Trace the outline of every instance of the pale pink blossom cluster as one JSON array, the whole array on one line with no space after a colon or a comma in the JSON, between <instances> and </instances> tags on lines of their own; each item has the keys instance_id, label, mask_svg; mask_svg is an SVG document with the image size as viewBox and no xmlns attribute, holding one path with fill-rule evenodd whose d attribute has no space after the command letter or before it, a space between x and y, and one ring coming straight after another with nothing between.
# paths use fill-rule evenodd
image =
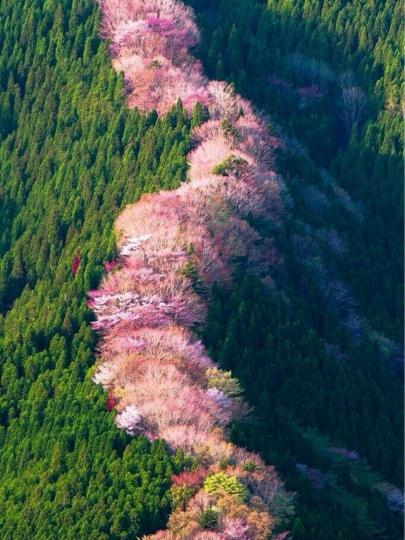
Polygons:
<instances>
[{"instance_id":1,"label":"pale pink blossom cluster","mask_svg":"<svg viewBox=\"0 0 405 540\"><path fill-rule=\"evenodd\" d=\"M227 441L227 427L232 420L245 416L249 409L242 400L239 384L230 373L218 369L194 334L205 322L208 301L213 285L227 286L231 282L233 261L243 260L247 268L269 283L271 271L280 261L272 240L262 238L252 224L252 220L270 220L277 225L283 210L280 179L272 169L272 150L279 142L268 134L267 125L254 112L250 103L238 96L230 85L205 80L200 65L187 51L199 41L192 11L175 0L101 0L103 35L108 38L115 68L123 71L130 91L129 105L147 110L155 108L161 113L166 112L180 97L187 110L198 102L208 106L210 119L193 132L193 149L189 155L189 181L175 191L145 195L136 203L127 207L117 220L119 257L105 266L106 274L99 289L89 292L89 305L97 317L91 326L100 333L99 355L94 380L108 390L108 406L117 408L116 425L131 435L144 435L150 440L163 439L173 451L180 449L196 460L197 468L173 477L172 490L187 494L180 507L173 508L168 531L159 533L153 538L210 538L258 540L268 538L290 510L290 500L273 468L265 465L256 455L238 448ZM208 477L220 473L240 484L244 497L223 491L208 492L203 485ZM213 506L215 516L203 514ZM217 521L205 526L207 518Z\"/></svg>"},{"instance_id":2,"label":"pale pink blossom cluster","mask_svg":"<svg viewBox=\"0 0 405 540\"><path fill-rule=\"evenodd\" d=\"M102 12L102 33L109 41L114 67L123 72L129 93L129 106L145 110L155 109L160 113L167 112L180 97L186 109L191 109L196 102L208 103L207 81L203 74L201 64L188 53L188 49L199 42L199 32L194 21L194 16L192 11L176 0L100 0Z\"/></svg>"}]
</instances>

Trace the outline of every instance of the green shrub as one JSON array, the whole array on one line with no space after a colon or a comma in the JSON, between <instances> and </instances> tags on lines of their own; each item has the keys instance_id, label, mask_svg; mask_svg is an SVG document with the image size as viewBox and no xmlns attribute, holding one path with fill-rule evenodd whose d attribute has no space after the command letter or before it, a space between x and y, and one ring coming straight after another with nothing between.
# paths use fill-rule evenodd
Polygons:
<instances>
[{"instance_id":1,"label":"green shrub","mask_svg":"<svg viewBox=\"0 0 405 540\"><path fill-rule=\"evenodd\" d=\"M225 118L221 123L221 127L223 132L226 137L232 139L236 141L239 141L241 137L239 132L232 123L229 119Z\"/></svg>"},{"instance_id":2,"label":"green shrub","mask_svg":"<svg viewBox=\"0 0 405 540\"><path fill-rule=\"evenodd\" d=\"M201 512L198 518L198 522L201 527L205 529L212 530L217 526L218 520L218 512L214 509L212 507Z\"/></svg>"},{"instance_id":3,"label":"green shrub","mask_svg":"<svg viewBox=\"0 0 405 540\"><path fill-rule=\"evenodd\" d=\"M242 501L246 500L248 496L248 492L246 488L236 477L223 472L219 472L206 478L203 485L204 489L207 493L221 492L225 492L226 494L238 496Z\"/></svg>"},{"instance_id":4,"label":"green shrub","mask_svg":"<svg viewBox=\"0 0 405 540\"><path fill-rule=\"evenodd\" d=\"M208 378L208 388L217 388L222 391L226 394L234 397L240 395L242 391L238 382L234 377L233 379L231 371L224 371L217 368L211 368L207 370L206 374Z\"/></svg>"},{"instance_id":5,"label":"green shrub","mask_svg":"<svg viewBox=\"0 0 405 540\"><path fill-rule=\"evenodd\" d=\"M224 161L214 166L212 170L212 174L223 176L227 176L230 174L247 165L247 161L242 158L236 156L232 154L232 155L228 156Z\"/></svg>"},{"instance_id":6,"label":"green shrub","mask_svg":"<svg viewBox=\"0 0 405 540\"><path fill-rule=\"evenodd\" d=\"M222 457L219 461L219 465L220 469L224 470L225 469L232 464L232 462L229 458L225 457Z\"/></svg>"},{"instance_id":7,"label":"green shrub","mask_svg":"<svg viewBox=\"0 0 405 540\"><path fill-rule=\"evenodd\" d=\"M253 472L257 470L259 465L252 460L246 460L243 464L242 466L244 471L249 472Z\"/></svg>"}]
</instances>

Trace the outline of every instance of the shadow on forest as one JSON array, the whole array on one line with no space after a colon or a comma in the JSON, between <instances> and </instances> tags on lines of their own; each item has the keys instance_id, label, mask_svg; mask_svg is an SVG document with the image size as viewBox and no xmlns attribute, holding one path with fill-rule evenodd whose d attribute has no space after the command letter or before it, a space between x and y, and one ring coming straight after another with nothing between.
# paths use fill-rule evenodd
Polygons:
<instances>
[{"instance_id":1,"label":"shadow on forest","mask_svg":"<svg viewBox=\"0 0 405 540\"><path fill-rule=\"evenodd\" d=\"M372 52L359 48L357 36L341 36L329 30L320 19L302 18L299 9L286 10L265 8L261 3L239 2L238 6L230 2L191 0L190 4L195 9L203 36L199 54L209 77L216 78L219 64L222 77L234 84L237 91L251 100L287 132L303 142L314 165L330 170L338 182L363 209L364 221L360 228L338 218L339 226L349 240L347 254L341 268L363 308L369 315L378 329L403 344L402 301L403 251L402 247L403 204L400 118L393 112L384 111L384 119L378 117L384 109L384 97L375 85L383 74L383 66L375 62ZM310 83L288 72L285 59L297 52L327 63L335 77L325 90L324 98L307 102L304 107L302 101L269 85L267 76L274 74L293 88ZM338 77L349 70L354 74L367 99L359 129L354 129L352 138L343 130L339 105L340 91ZM238 39L241 43L238 53L240 57L236 65L232 58L232 47ZM265 36L267 53L261 54L263 35ZM219 51L219 58L213 58L213 51ZM359 265L362 269L362 279L359 279ZM387 276L392 276L388 284Z\"/></svg>"}]
</instances>

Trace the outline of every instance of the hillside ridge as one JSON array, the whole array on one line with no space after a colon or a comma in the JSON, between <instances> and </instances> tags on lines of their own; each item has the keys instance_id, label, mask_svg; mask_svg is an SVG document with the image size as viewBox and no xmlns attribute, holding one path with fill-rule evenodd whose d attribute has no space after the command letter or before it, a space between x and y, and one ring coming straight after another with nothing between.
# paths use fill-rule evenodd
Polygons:
<instances>
[{"instance_id":1,"label":"hillside ridge","mask_svg":"<svg viewBox=\"0 0 405 540\"><path fill-rule=\"evenodd\" d=\"M210 538L268 538L280 529L290 511L289 499L272 467L266 466L257 455L238 448L226 440L226 426L245 412L238 383L229 372L220 371L192 331L204 324L210 292L214 284L227 287L232 279L232 261L243 259L247 268L271 285L271 269L278 261L277 252L270 237L264 239L252 225L252 220L267 220L277 224L283 210L281 178L273 171L272 148L281 142L270 135L266 125L254 112L249 102L236 94L231 86L220 82L210 82L203 76L201 65L187 50L198 42L198 33L191 10L179 2L163 0L141 2L134 0L122 4L107 0L101 4L103 35L109 40L114 67L123 71L129 92L128 106L144 109L157 109L160 114L167 113L178 99L195 118L192 149L188 155L189 181L173 191L141 196L139 201L127 207L117 220L118 256L98 290L89 292L89 305L98 317L92 327L102 334L97 370L94 379L109 391L110 401L118 410L116 424L131 434L164 439L173 450L181 450L199 464L191 473L172 478L174 494L182 489L182 498L169 520L168 538L205 538L210 528ZM201 522L210 511L213 523L206 525Z\"/></svg>"}]
</instances>

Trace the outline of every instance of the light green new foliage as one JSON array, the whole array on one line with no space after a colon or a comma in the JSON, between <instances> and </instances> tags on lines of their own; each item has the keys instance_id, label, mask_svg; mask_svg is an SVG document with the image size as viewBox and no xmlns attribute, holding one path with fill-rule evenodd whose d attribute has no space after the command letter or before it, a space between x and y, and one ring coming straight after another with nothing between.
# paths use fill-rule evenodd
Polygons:
<instances>
[{"instance_id":1,"label":"light green new foliage","mask_svg":"<svg viewBox=\"0 0 405 540\"><path fill-rule=\"evenodd\" d=\"M204 489L207 493L222 492L231 495L237 495L244 502L248 497L248 493L247 489L236 477L223 472L219 472L206 478L203 485Z\"/></svg>"},{"instance_id":2,"label":"light green new foliage","mask_svg":"<svg viewBox=\"0 0 405 540\"><path fill-rule=\"evenodd\" d=\"M197 490L188 486L172 486L168 493L172 508L176 508L178 507L185 508L187 503Z\"/></svg>"},{"instance_id":3,"label":"light green new foliage","mask_svg":"<svg viewBox=\"0 0 405 540\"><path fill-rule=\"evenodd\" d=\"M241 389L238 381L233 377L231 371L226 371L220 370L216 368L211 368L207 370L206 374L208 378L208 388L217 388L222 391L226 394L230 396L237 396L241 394Z\"/></svg>"}]
</instances>

